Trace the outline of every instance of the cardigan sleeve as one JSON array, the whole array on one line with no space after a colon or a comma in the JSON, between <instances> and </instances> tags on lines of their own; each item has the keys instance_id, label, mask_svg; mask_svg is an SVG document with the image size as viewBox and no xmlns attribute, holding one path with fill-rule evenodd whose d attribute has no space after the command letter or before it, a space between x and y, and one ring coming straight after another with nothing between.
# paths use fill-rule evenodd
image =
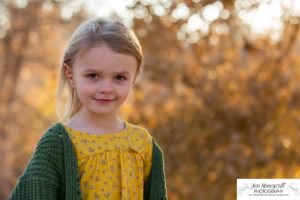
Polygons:
<instances>
[{"instance_id":1,"label":"cardigan sleeve","mask_svg":"<svg viewBox=\"0 0 300 200\"><path fill-rule=\"evenodd\" d=\"M166 182L165 175L164 162L163 153L161 149L154 139L153 138L152 159L152 166L150 174L144 183L144 199L147 200L166 200L168 199L167 194Z\"/></svg>"},{"instance_id":2,"label":"cardigan sleeve","mask_svg":"<svg viewBox=\"0 0 300 200\"><path fill-rule=\"evenodd\" d=\"M25 170L19 179L13 191L8 200L29 200L33 199L46 200L63 199L64 197L65 184L64 183L64 172L63 143L62 139L59 134L56 134L50 130L46 132L39 142Z\"/></svg>"}]
</instances>

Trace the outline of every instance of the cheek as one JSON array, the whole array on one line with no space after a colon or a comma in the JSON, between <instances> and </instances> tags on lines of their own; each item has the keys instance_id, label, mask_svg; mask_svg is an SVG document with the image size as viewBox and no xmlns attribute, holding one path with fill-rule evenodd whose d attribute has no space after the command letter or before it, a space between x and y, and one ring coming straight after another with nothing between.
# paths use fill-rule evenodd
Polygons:
<instances>
[{"instance_id":1,"label":"cheek","mask_svg":"<svg viewBox=\"0 0 300 200\"><path fill-rule=\"evenodd\" d=\"M127 84L129 85L123 86L119 86L121 87L117 90L119 90L119 94L123 96L123 97L127 97L131 90L131 85Z\"/></svg>"},{"instance_id":2,"label":"cheek","mask_svg":"<svg viewBox=\"0 0 300 200\"><path fill-rule=\"evenodd\" d=\"M88 95L92 94L93 88L90 86L86 84L77 84L77 87L76 88L78 96L80 96L80 98L84 98L84 96L88 96Z\"/></svg>"}]
</instances>

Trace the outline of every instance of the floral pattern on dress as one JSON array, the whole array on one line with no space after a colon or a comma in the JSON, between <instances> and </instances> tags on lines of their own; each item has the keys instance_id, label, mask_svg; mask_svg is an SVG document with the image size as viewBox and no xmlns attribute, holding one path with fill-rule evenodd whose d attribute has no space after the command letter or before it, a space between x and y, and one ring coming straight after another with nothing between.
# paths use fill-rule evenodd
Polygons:
<instances>
[{"instance_id":1,"label":"floral pattern on dress","mask_svg":"<svg viewBox=\"0 0 300 200\"><path fill-rule=\"evenodd\" d=\"M82 132L66 127L65 127L70 136L72 142L74 146L78 162L78 168L80 179L80 185L83 200L106 199L120 199L124 200L139 199L143 199L143 187L144 181L150 173L152 162L152 138L148 131L138 126L126 122L126 128L120 132L100 135L93 134Z\"/></svg>"}]
</instances>

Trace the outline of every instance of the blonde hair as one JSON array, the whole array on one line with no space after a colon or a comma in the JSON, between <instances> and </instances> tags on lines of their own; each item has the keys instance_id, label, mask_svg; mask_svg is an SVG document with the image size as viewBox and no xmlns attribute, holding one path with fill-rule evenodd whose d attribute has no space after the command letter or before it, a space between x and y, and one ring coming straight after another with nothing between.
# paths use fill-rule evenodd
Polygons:
<instances>
[{"instance_id":1,"label":"blonde hair","mask_svg":"<svg viewBox=\"0 0 300 200\"><path fill-rule=\"evenodd\" d=\"M102 19L95 19L86 21L79 26L75 31L71 37L63 55L62 61L60 67L57 94L57 113L60 120L64 121L69 119L75 114L79 111L82 105L77 95L76 91L70 84L67 80L65 76L64 67L64 63L71 67L73 64L76 57L80 53L98 45L105 44L110 47L114 51L119 53L133 56L137 61L137 74L141 71L143 60L143 56L141 47L139 42L137 38L133 32L127 27L123 24L117 21L110 21ZM67 90L67 96L64 95Z\"/></svg>"}]
</instances>

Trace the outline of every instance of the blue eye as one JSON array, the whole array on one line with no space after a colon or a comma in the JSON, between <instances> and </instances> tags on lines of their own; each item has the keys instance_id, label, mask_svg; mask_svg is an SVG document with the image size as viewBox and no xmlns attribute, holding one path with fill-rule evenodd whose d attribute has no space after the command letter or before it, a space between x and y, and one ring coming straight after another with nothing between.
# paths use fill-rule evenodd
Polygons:
<instances>
[{"instance_id":1,"label":"blue eye","mask_svg":"<svg viewBox=\"0 0 300 200\"><path fill-rule=\"evenodd\" d=\"M91 73L93 74L89 74L88 73L87 78L95 80L96 79L99 77L97 74Z\"/></svg>"},{"instance_id":2,"label":"blue eye","mask_svg":"<svg viewBox=\"0 0 300 200\"><path fill-rule=\"evenodd\" d=\"M116 80L123 81L128 79L124 76L119 75L115 77Z\"/></svg>"}]
</instances>

